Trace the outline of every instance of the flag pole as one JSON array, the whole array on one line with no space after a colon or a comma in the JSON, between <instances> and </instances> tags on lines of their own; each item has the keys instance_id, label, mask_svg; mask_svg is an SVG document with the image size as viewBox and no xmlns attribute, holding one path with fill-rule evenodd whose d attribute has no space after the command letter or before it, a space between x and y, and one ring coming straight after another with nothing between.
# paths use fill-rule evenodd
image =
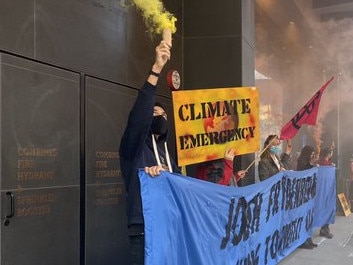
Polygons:
<instances>
[{"instance_id":1,"label":"flag pole","mask_svg":"<svg viewBox=\"0 0 353 265\"><path fill-rule=\"evenodd\" d=\"M274 137L269 143L258 155L250 164L246 169L245 171L247 172L256 161L257 160L261 157L261 156L269 147L277 137Z\"/></svg>"}]
</instances>

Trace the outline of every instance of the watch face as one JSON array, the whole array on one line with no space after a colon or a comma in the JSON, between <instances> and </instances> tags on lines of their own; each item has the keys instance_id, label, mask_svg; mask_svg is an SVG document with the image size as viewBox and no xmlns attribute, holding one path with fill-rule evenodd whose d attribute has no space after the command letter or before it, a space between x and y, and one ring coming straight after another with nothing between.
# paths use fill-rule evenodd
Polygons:
<instances>
[{"instance_id":1,"label":"watch face","mask_svg":"<svg viewBox=\"0 0 353 265\"><path fill-rule=\"evenodd\" d=\"M172 73L171 79L172 85L174 89L179 89L180 85L181 81L180 83L180 76L178 72L179 71L174 70Z\"/></svg>"}]
</instances>

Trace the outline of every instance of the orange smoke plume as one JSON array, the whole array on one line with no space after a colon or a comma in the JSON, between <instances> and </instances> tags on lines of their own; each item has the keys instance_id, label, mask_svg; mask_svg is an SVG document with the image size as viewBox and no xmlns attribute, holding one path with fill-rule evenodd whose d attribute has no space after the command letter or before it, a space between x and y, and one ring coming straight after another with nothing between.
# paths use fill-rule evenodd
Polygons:
<instances>
[{"instance_id":1,"label":"orange smoke plume","mask_svg":"<svg viewBox=\"0 0 353 265\"><path fill-rule=\"evenodd\" d=\"M318 160L319 158L320 153L321 149L322 142L321 138L323 131L323 126L321 122L317 122L316 126L313 127L313 130L312 135L314 139L315 143L315 159Z\"/></svg>"},{"instance_id":2,"label":"orange smoke plume","mask_svg":"<svg viewBox=\"0 0 353 265\"><path fill-rule=\"evenodd\" d=\"M175 23L177 20L172 14L165 10L163 3L159 0L131 0L141 12L146 24L148 30L152 33L162 34L164 29L169 29L172 33L176 33L176 28Z\"/></svg>"}]
</instances>

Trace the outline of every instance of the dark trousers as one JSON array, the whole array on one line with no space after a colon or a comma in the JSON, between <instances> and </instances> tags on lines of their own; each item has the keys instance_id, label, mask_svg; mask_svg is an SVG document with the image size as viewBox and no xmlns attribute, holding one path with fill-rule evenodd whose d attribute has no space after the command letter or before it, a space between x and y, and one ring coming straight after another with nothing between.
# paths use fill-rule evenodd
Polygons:
<instances>
[{"instance_id":1,"label":"dark trousers","mask_svg":"<svg viewBox=\"0 0 353 265\"><path fill-rule=\"evenodd\" d=\"M130 241L130 265L144 265L144 235L131 235L130 237L129 235Z\"/></svg>"}]
</instances>

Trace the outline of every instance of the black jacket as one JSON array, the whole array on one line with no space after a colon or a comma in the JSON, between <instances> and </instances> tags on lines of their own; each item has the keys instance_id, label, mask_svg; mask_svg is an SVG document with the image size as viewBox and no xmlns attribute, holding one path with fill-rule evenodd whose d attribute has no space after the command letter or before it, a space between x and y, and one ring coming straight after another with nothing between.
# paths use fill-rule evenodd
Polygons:
<instances>
[{"instance_id":1,"label":"black jacket","mask_svg":"<svg viewBox=\"0 0 353 265\"><path fill-rule=\"evenodd\" d=\"M266 157L260 159L258 166L258 172L260 181L267 179L276 174L280 171L279 170L277 166L271 157ZM292 169L289 162L290 158L289 154L283 153L280 159L278 156L278 160L280 164L280 166L288 170Z\"/></svg>"},{"instance_id":2,"label":"black jacket","mask_svg":"<svg viewBox=\"0 0 353 265\"><path fill-rule=\"evenodd\" d=\"M157 165L153 149L152 140L152 135L150 129L153 118L153 112L155 101L155 93L156 87L147 82L146 82L143 87L139 90L137 98L130 112L126 128L121 140L119 152L120 158L120 165L124 180L127 194L127 209L128 225L135 224L143 224L144 220L143 219L142 204L140 192L140 184L138 176L138 169L141 168L153 166ZM165 156L165 152L164 143L167 138L167 134L159 136L157 143L158 151L161 156ZM171 159L173 170L173 172L180 172L173 159Z\"/></svg>"}]
</instances>

